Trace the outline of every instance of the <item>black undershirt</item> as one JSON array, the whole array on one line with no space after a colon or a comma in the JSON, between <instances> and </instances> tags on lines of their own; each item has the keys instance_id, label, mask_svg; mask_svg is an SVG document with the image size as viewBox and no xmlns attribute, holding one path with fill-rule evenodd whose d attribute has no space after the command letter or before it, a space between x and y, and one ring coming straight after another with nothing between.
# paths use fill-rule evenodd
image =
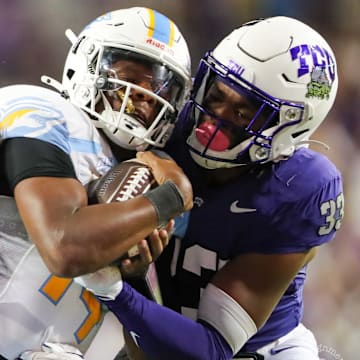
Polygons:
<instances>
[{"instance_id":1,"label":"black undershirt","mask_svg":"<svg viewBox=\"0 0 360 360\"><path fill-rule=\"evenodd\" d=\"M19 137L4 140L0 146L0 195L4 195L13 196L13 191L16 185L22 180L32 177L54 177L77 178L70 156L58 147L50 143L38 139Z\"/></svg>"}]
</instances>

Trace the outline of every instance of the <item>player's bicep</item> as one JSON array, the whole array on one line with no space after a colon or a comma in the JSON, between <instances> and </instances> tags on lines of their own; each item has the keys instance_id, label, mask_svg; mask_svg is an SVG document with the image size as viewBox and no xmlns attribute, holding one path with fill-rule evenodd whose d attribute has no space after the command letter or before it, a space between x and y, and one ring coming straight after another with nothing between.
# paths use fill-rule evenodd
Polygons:
<instances>
[{"instance_id":1,"label":"player's bicep","mask_svg":"<svg viewBox=\"0 0 360 360\"><path fill-rule=\"evenodd\" d=\"M213 278L212 283L225 292L241 305L253 320L258 328L264 324L293 279L299 271L314 255L315 247L307 252L302 253L282 254L248 254L240 255L226 264Z\"/></svg>"},{"instance_id":2,"label":"player's bicep","mask_svg":"<svg viewBox=\"0 0 360 360\"><path fill-rule=\"evenodd\" d=\"M51 272L58 274L65 274L71 263L74 263L74 258L78 258L78 254L73 252L76 242L72 240L80 230L75 226L73 219L77 215L79 209L87 205L87 195L85 190L79 181L71 178L41 177L32 177L21 181L16 185L14 193L18 208L25 227L32 240L36 245L45 263Z\"/></svg>"}]
</instances>

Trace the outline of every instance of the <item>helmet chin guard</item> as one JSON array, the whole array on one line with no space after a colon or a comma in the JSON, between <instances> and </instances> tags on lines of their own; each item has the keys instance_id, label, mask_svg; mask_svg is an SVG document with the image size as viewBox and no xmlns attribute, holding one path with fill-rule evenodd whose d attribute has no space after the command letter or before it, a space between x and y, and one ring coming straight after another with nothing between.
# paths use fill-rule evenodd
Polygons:
<instances>
[{"instance_id":1,"label":"helmet chin guard","mask_svg":"<svg viewBox=\"0 0 360 360\"><path fill-rule=\"evenodd\" d=\"M101 115L102 118L107 120L103 122L102 130L109 139L116 144L126 149L141 151L145 150L149 143L144 142L143 138L147 130L139 121L127 114L123 114L121 121L123 123L123 127L109 125L109 119L113 118L116 116L112 110L113 109L107 109L102 112ZM116 124L116 119L110 122Z\"/></svg>"}]
</instances>

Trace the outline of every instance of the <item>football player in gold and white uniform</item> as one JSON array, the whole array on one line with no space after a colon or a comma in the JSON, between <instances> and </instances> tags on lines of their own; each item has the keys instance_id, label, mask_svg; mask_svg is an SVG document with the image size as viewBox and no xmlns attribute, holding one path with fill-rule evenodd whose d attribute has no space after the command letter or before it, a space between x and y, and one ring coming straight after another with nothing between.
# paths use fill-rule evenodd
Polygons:
<instances>
[{"instance_id":1,"label":"football player in gold and white uniform","mask_svg":"<svg viewBox=\"0 0 360 360\"><path fill-rule=\"evenodd\" d=\"M58 359L73 359L85 353L98 330L104 315L100 303L87 291L73 281L73 277L95 271L117 260L130 248L152 233L157 237L158 248L151 254L149 248L142 251L145 256L155 255L167 241L167 231L160 228L169 220L192 206L192 192L190 182L173 160L165 159L155 162L153 172L160 186L144 195L119 203L88 205L87 185L104 174L117 163L134 156L141 149L140 159L150 163L155 155L145 150L150 147L163 147L172 130L177 113L186 98L190 83L190 60L187 45L176 25L165 16L151 9L136 7L107 13L94 20L77 36L68 29L66 33L72 44L66 60L62 83L43 76L43 81L57 90L31 85L12 85L0 89L0 196L0 261L0 355L10 360L20 356L24 359L50 359L58 352ZM165 195L174 206L162 207L161 200Z\"/></svg>"}]
</instances>

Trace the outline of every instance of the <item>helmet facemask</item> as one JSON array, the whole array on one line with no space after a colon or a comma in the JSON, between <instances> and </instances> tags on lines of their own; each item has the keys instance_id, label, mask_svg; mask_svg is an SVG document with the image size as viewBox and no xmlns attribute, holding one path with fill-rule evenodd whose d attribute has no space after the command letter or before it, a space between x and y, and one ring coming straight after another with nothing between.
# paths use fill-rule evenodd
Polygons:
<instances>
[{"instance_id":1,"label":"helmet facemask","mask_svg":"<svg viewBox=\"0 0 360 360\"><path fill-rule=\"evenodd\" d=\"M232 167L246 165L252 163L262 163L272 160L272 150L273 140L277 133L287 127L299 123L303 113L303 106L299 104L288 103L274 98L258 89L238 74L233 73L227 68L215 60L209 53L201 62L196 76L189 114L190 119L193 123L191 133L187 140L192 157L200 165L207 168ZM236 105L230 109L231 119L217 114L215 104L219 103L225 106L227 96L234 97ZM287 109L285 118L283 115L285 107ZM240 114L232 114L238 110Z\"/></svg>"},{"instance_id":2,"label":"helmet facemask","mask_svg":"<svg viewBox=\"0 0 360 360\"><path fill-rule=\"evenodd\" d=\"M166 141L171 133L178 109L178 101L183 92L184 85L176 74L161 63L134 52L104 45L99 50L97 58L90 64L87 81L78 85L85 88L90 96L87 105L77 104L95 118L94 123L96 127L101 128L110 139L119 146L130 149L143 150L149 145L163 147ZM114 103L119 104L114 108Z\"/></svg>"}]
</instances>

